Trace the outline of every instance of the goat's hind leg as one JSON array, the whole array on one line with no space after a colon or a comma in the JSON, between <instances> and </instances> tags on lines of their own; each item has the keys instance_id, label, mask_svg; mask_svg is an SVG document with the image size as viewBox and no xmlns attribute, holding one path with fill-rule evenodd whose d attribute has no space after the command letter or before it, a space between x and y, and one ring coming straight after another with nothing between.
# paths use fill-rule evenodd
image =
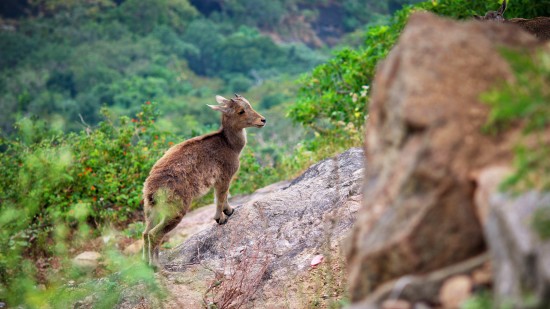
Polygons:
<instances>
[{"instance_id":1,"label":"goat's hind leg","mask_svg":"<svg viewBox=\"0 0 550 309\"><path fill-rule=\"evenodd\" d=\"M148 233L149 249L150 265L159 266L159 248L165 235L178 225L185 214L186 210L190 203L186 203L182 205L182 201L172 201L163 205L163 208L156 212L159 214L160 220Z\"/></svg>"},{"instance_id":2,"label":"goat's hind leg","mask_svg":"<svg viewBox=\"0 0 550 309\"><path fill-rule=\"evenodd\" d=\"M158 255L158 251L157 244L164 234L160 233L163 231L166 224L166 214L158 211L157 207L151 209L147 212L146 219L146 227L143 234L143 259L147 262L149 266L156 266L157 262Z\"/></svg>"},{"instance_id":3,"label":"goat's hind leg","mask_svg":"<svg viewBox=\"0 0 550 309\"><path fill-rule=\"evenodd\" d=\"M157 214L155 210L145 205L144 214L144 218L146 226L142 235L143 244L142 253L142 258L147 264L151 264L151 244L149 234L151 230L154 226L157 220L156 216Z\"/></svg>"},{"instance_id":4,"label":"goat's hind leg","mask_svg":"<svg viewBox=\"0 0 550 309\"><path fill-rule=\"evenodd\" d=\"M148 240L149 231L151 230L150 224L146 223L146 226L144 231L142 235L143 246L142 249L142 259L147 263L151 262L150 261L149 259L150 255L149 250L150 252L150 244Z\"/></svg>"}]
</instances>

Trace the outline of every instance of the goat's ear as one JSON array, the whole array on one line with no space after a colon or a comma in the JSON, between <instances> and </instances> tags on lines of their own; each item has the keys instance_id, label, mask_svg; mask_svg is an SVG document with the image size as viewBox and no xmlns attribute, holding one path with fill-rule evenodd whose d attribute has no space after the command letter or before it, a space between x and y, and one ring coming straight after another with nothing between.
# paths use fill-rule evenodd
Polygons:
<instances>
[{"instance_id":1,"label":"goat's ear","mask_svg":"<svg viewBox=\"0 0 550 309\"><path fill-rule=\"evenodd\" d=\"M498 11L499 14L501 15L505 12L507 4L506 5L506 0L504 0L501 6Z\"/></svg>"},{"instance_id":2,"label":"goat's ear","mask_svg":"<svg viewBox=\"0 0 550 309\"><path fill-rule=\"evenodd\" d=\"M217 103L221 105L225 105L230 101L222 96L216 95L216 101L219 102Z\"/></svg>"},{"instance_id":3,"label":"goat's ear","mask_svg":"<svg viewBox=\"0 0 550 309\"><path fill-rule=\"evenodd\" d=\"M229 112L230 108L224 105L208 105L211 109L225 113Z\"/></svg>"}]
</instances>

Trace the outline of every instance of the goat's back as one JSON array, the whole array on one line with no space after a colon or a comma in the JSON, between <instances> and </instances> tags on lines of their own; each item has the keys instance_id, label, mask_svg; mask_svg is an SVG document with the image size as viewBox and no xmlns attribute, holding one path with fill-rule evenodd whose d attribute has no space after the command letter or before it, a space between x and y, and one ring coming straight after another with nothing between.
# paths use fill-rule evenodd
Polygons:
<instances>
[{"instance_id":1,"label":"goat's back","mask_svg":"<svg viewBox=\"0 0 550 309\"><path fill-rule=\"evenodd\" d=\"M550 40L550 17L536 17L532 19L517 18L513 18L505 21L506 23L513 24L517 25L521 27L525 30L533 34L541 40Z\"/></svg>"}]
</instances>

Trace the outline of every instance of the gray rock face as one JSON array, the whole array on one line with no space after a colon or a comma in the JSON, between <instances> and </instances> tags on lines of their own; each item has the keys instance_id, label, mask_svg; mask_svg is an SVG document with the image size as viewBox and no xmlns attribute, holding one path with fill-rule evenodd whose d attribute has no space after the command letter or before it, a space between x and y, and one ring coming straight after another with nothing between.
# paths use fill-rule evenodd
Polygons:
<instances>
[{"instance_id":1,"label":"gray rock face","mask_svg":"<svg viewBox=\"0 0 550 309\"><path fill-rule=\"evenodd\" d=\"M235 211L227 224L220 226L214 224L190 238L181 245L161 256L166 271L180 273L197 272L199 268L209 269L228 280L239 280L258 288L279 281L283 281L309 267L311 259L320 252L322 246L340 241L352 227L361 200L360 196L364 157L362 149L354 148L334 158L325 160L314 165L285 187L241 205L235 205ZM238 296L232 301L239 301Z\"/></svg>"},{"instance_id":2,"label":"gray rock face","mask_svg":"<svg viewBox=\"0 0 550 309\"><path fill-rule=\"evenodd\" d=\"M534 231L531 224L534 213L538 208L550 206L550 195L542 195L535 192L531 192L515 198L508 197L501 194L494 195L490 200L490 211L484 229L490 250L493 263L493 276L494 293L499 304L511 304L515 308L550 308L550 241L542 241Z\"/></svg>"}]
</instances>

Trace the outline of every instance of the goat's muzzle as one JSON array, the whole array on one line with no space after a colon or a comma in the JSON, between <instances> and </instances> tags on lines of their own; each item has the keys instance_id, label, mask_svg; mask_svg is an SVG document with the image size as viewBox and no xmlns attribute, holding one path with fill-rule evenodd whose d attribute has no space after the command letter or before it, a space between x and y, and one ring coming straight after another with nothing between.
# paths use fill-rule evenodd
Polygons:
<instances>
[{"instance_id":1,"label":"goat's muzzle","mask_svg":"<svg viewBox=\"0 0 550 309\"><path fill-rule=\"evenodd\" d=\"M266 120L267 119L263 118L259 121L261 121L261 124L256 124L256 127L260 128L265 126L266 122Z\"/></svg>"}]
</instances>

